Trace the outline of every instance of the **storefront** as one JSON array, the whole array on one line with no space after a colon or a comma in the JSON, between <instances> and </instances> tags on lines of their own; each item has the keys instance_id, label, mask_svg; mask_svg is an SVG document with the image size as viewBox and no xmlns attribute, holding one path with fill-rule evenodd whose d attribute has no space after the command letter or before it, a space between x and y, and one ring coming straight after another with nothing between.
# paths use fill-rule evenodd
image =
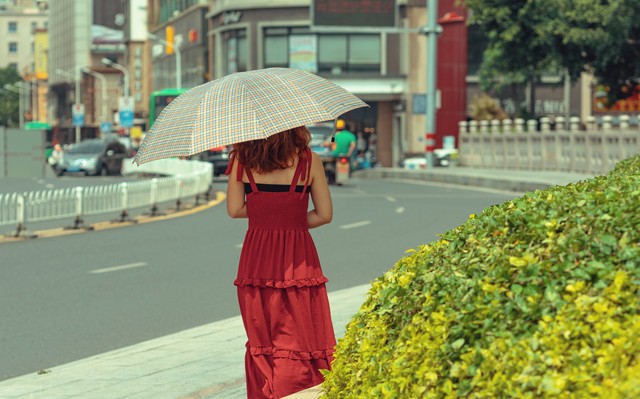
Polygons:
<instances>
[{"instance_id":1,"label":"storefront","mask_svg":"<svg viewBox=\"0 0 640 399\"><path fill-rule=\"evenodd\" d=\"M400 73L400 49L398 36L381 33L320 33L312 30L309 17L309 5L294 7L267 7L263 2L255 1L255 9L245 5L244 9L218 8L207 14L208 23L210 75L215 78L232 73L271 67L285 67L305 70L328 79L350 91L369 104L369 108L356 110L342 116L354 133L359 133L371 143L377 160L384 166L389 166L399 161L402 151L394 148L394 137L404 137L404 123L398 122L394 125L394 120L403 121L395 112L403 102L406 78Z\"/></svg>"}]
</instances>

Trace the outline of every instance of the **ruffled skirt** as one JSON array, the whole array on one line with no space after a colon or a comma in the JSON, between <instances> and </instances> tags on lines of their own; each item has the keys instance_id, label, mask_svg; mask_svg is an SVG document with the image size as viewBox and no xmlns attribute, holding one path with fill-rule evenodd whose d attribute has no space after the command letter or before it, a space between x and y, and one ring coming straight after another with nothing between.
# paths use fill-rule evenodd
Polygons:
<instances>
[{"instance_id":1,"label":"ruffled skirt","mask_svg":"<svg viewBox=\"0 0 640 399\"><path fill-rule=\"evenodd\" d=\"M308 230L268 230L250 229L247 233L241 256L238 277L235 281L243 321L248 338L245 363L248 399L280 398L321 383L324 379L319 370L329 369L334 353L335 340L325 283L327 279L322 274L316 250Z\"/></svg>"}]
</instances>

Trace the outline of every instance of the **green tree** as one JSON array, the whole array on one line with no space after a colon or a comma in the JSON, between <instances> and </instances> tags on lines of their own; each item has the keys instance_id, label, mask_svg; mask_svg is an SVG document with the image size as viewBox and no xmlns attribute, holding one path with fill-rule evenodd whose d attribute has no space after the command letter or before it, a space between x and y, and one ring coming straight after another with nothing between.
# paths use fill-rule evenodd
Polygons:
<instances>
[{"instance_id":1,"label":"green tree","mask_svg":"<svg viewBox=\"0 0 640 399\"><path fill-rule=\"evenodd\" d=\"M548 31L548 21L554 17L556 10L549 6L549 1L535 0L516 1L510 0L463 0L464 4L471 10L470 23L478 25L484 32L487 39L487 46L484 52L479 72L481 88L485 91L502 88L507 85L531 83L532 92L529 112L533 114L535 101L535 84L543 74L554 67L553 47L554 43L553 38Z\"/></svg>"},{"instance_id":2,"label":"green tree","mask_svg":"<svg viewBox=\"0 0 640 399\"><path fill-rule=\"evenodd\" d=\"M470 23L478 24L484 30L488 43L479 73L483 90L494 89L510 83L535 83L545 71L567 69L573 81L584 71L591 72L600 83L610 87L609 100L613 102L623 96L625 91L640 82L640 0L461 0L471 11Z\"/></svg>"},{"instance_id":3,"label":"green tree","mask_svg":"<svg viewBox=\"0 0 640 399\"><path fill-rule=\"evenodd\" d=\"M19 94L2 89L0 92L0 126L14 126L19 124ZM8 67L6 68L0 68L0 88L3 88L5 84L13 84L22 79L15 69Z\"/></svg>"},{"instance_id":4,"label":"green tree","mask_svg":"<svg viewBox=\"0 0 640 399\"><path fill-rule=\"evenodd\" d=\"M554 37L555 52L559 63L568 69L574 81L584 71L592 72L599 82L609 87L609 102L612 103L625 96L625 91L640 83L640 0L556 0L557 17L549 21L546 31Z\"/></svg>"}]
</instances>

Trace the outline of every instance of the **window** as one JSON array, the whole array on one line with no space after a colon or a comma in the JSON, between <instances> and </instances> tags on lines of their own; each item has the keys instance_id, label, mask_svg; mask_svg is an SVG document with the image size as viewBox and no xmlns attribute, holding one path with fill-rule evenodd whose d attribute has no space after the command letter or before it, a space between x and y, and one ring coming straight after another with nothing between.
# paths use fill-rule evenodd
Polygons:
<instances>
[{"instance_id":1,"label":"window","mask_svg":"<svg viewBox=\"0 0 640 399\"><path fill-rule=\"evenodd\" d=\"M225 32L223 36L225 45L225 74L231 74L231 73L247 71L248 65L248 52L246 30L242 29L237 30L232 30Z\"/></svg>"},{"instance_id":2,"label":"window","mask_svg":"<svg viewBox=\"0 0 640 399\"><path fill-rule=\"evenodd\" d=\"M16 63L10 63L9 62L8 67L14 70L15 71L19 70L18 69L18 64Z\"/></svg>"},{"instance_id":3,"label":"window","mask_svg":"<svg viewBox=\"0 0 640 399\"><path fill-rule=\"evenodd\" d=\"M380 34L312 34L306 26L297 28L265 28L264 33L264 67L288 67L302 69L312 72L316 72L337 74L347 72L371 72L380 73L381 51Z\"/></svg>"},{"instance_id":4,"label":"window","mask_svg":"<svg viewBox=\"0 0 640 399\"><path fill-rule=\"evenodd\" d=\"M13 53L13 54L17 53L18 49L18 43L16 42L9 42L8 47L8 49L9 53Z\"/></svg>"},{"instance_id":5,"label":"window","mask_svg":"<svg viewBox=\"0 0 640 399\"><path fill-rule=\"evenodd\" d=\"M8 22L8 32L11 33L17 33L17 22L13 21L9 21L11 22Z\"/></svg>"},{"instance_id":6,"label":"window","mask_svg":"<svg viewBox=\"0 0 640 399\"><path fill-rule=\"evenodd\" d=\"M37 30L37 22L33 21L32 23L31 21L31 29L32 33L36 28Z\"/></svg>"}]
</instances>

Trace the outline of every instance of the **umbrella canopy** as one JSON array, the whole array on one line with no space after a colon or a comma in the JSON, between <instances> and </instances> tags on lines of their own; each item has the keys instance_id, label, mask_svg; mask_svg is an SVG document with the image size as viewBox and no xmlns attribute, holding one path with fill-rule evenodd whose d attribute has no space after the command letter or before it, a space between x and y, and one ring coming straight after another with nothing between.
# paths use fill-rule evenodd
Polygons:
<instances>
[{"instance_id":1,"label":"umbrella canopy","mask_svg":"<svg viewBox=\"0 0 640 399\"><path fill-rule=\"evenodd\" d=\"M269 68L232 74L195 87L174 99L161 113L143 140L133 162L140 164L162 158L193 155L215 147L264 138L280 132L300 126L336 119L341 115L354 109L369 106L356 96L330 81L305 71L286 68Z\"/></svg>"}]
</instances>

